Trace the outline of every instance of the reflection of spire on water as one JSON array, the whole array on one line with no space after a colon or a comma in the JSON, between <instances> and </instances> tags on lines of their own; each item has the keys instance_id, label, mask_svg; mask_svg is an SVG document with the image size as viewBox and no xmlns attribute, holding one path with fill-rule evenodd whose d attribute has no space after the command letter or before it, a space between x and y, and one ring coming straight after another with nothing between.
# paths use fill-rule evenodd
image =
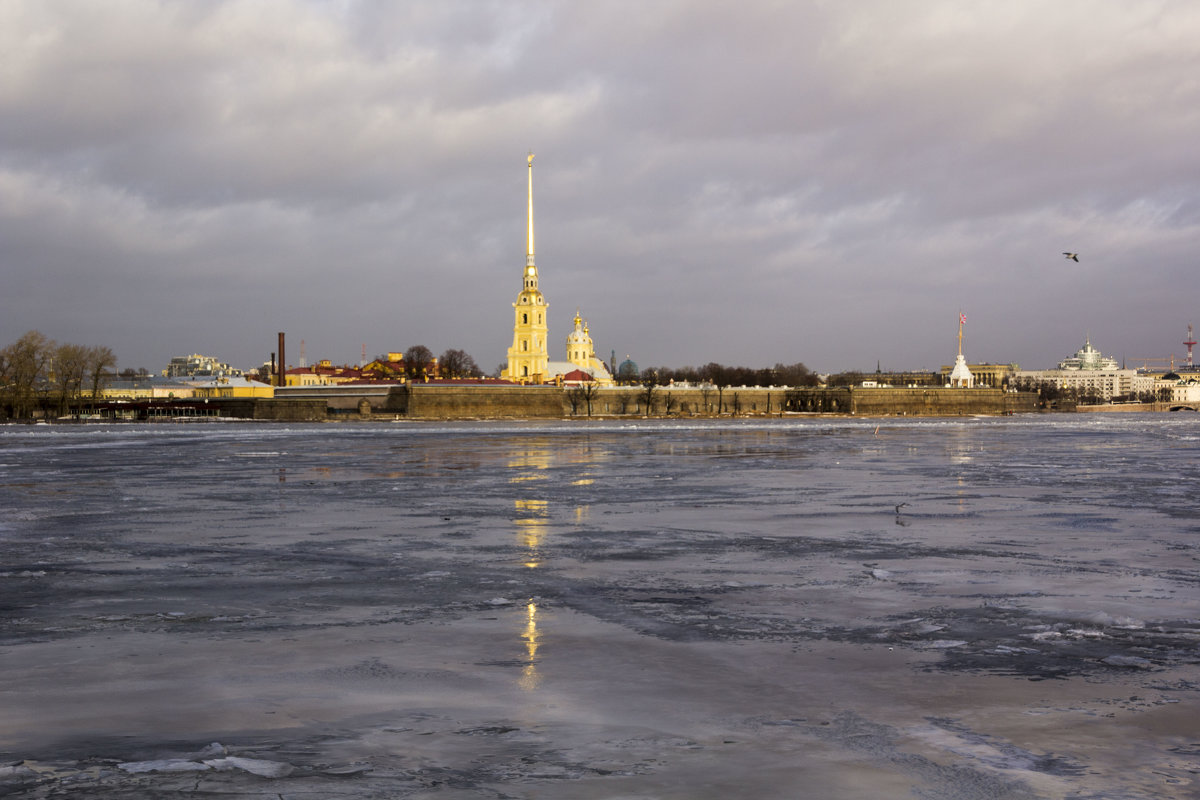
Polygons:
<instances>
[{"instance_id":1,"label":"reflection of spire on water","mask_svg":"<svg viewBox=\"0 0 1200 800\"><path fill-rule=\"evenodd\" d=\"M519 473L509 478L509 483L518 483L530 481L538 481L546 479L545 471L549 469L551 461L551 456L549 450L542 447L523 450L513 454L510 458L508 464L509 468L515 470Z\"/></svg>"},{"instance_id":2,"label":"reflection of spire on water","mask_svg":"<svg viewBox=\"0 0 1200 800\"><path fill-rule=\"evenodd\" d=\"M543 500L514 500L515 510L523 515L514 519L519 544L527 550L525 566L532 568L538 566L541 559L541 547L547 532L548 518L548 502Z\"/></svg>"},{"instance_id":3,"label":"reflection of spire on water","mask_svg":"<svg viewBox=\"0 0 1200 800\"><path fill-rule=\"evenodd\" d=\"M527 606L527 621L521 636L526 648L526 661L519 684L522 689L529 691L537 688L542 680L537 668L537 653L540 635L537 626L537 605L531 601Z\"/></svg>"}]
</instances>

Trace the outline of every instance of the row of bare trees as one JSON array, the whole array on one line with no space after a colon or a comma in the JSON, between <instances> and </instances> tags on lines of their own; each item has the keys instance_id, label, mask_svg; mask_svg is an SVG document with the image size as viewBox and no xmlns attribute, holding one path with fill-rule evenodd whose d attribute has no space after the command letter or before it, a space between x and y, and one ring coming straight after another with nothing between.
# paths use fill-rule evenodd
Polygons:
<instances>
[{"instance_id":1,"label":"row of bare trees","mask_svg":"<svg viewBox=\"0 0 1200 800\"><path fill-rule=\"evenodd\" d=\"M651 381L655 384L668 384L672 382L710 383L716 386L816 386L819 382L818 376L800 362L789 365L778 363L773 367L757 368L724 365L712 362L700 367L685 367L679 368L659 367L642 370L637 382L644 385Z\"/></svg>"},{"instance_id":2,"label":"row of bare trees","mask_svg":"<svg viewBox=\"0 0 1200 800\"><path fill-rule=\"evenodd\" d=\"M116 357L109 347L56 343L38 331L30 330L15 342L0 350L0 413L11 418L31 418L36 412L53 413L59 416L98 398L104 376L116 366Z\"/></svg>"}]
</instances>

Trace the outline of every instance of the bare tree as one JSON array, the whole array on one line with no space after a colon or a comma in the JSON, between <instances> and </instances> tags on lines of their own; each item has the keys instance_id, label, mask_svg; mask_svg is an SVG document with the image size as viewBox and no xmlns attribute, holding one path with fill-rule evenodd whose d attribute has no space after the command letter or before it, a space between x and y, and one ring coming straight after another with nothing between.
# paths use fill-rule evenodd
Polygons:
<instances>
[{"instance_id":1,"label":"bare tree","mask_svg":"<svg viewBox=\"0 0 1200 800\"><path fill-rule=\"evenodd\" d=\"M481 371L473 358L467 353L460 349L447 349L439 359L439 365L442 377L455 378L474 378L481 376Z\"/></svg>"},{"instance_id":2,"label":"bare tree","mask_svg":"<svg viewBox=\"0 0 1200 800\"><path fill-rule=\"evenodd\" d=\"M77 405L88 369L88 348L80 345L63 344L54 348L50 379L57 416L64 416L72 404Z\"/></svg>"},{"instance_id":3,"label":"bare tree","mask_svg":"<svg viewBox=\"0 0 1200 800\"><path fill-rule=\"evenodd\" d=\"M433 358L432 350L423 345L415 345L408 348L404 354L404 363L406 372L410 379L419 379L426 376L432 364Z\"/></svg>"},{"instance_id":4,"label":"bare tree","mask_svg":"<svg viewBox=\"0 0 1200 800\"><path fill-rule=\"evenodd\" d=\"M642 391L639 396L639 400L644 406L646 415L653 415L653 404L657 388L659 384L658 372L648 370L642 373Z\"/></svg>"},{"instance_id":5,"label":"bare tree","mask_svg":"<svg viewBox=\"0 0 1200 800\"><path fill-rule=\"evenodd\" d=\"M577 414L582 405L586 410L586 415L591 417L593 409L593 404L599 394L599 385L593 381L584 381L579 384L570 388L567 393L567 397L572 407L572 415Z\"/></svg>"},{"instance_id":6,"label":"bare tree","mask_svg":"<svg viewBox=\"0 0 1200 800\"><path fill-rule=\"evenodd\" d=\"M571 406L571 416L578 414L579 408L584 402L582 389L582 385L577 385L568 388L565 395Z\"/></svg>"},{"instance_id":7,"label":"bare tree","mask_svg":"<svg viewBox=\"0 0 1200 800\"><path fill-rule=\"evenodd\" d=\"M671 391L665 391L663 394L663 400L664 414L668 416L672 414L678 402L672 396Z\"/></svg>"},{"instance_id":8,"label":"bare tree","mask_svg":"<svg viewBox=\"0 0 1200 800\"><path fill-rule=\"evenodd\" d=\"M99 398L103 378L107 370L116 368L117 361L116 356L108 346L94 346L88 348L87 361L87 370L90 383L91 399L95 403Z\"/></svg>"},{"instance_id":9,"label":"bare tree","mask_svg":"<svg viewBox=\"0 0 1200 800\"><path fill-rule=\"evenodd\" d=\"M15 418L26 418L32 416L37 403L39 392L44 392L47 384L47 371L54 349L54 343L38 331L31 330L3 350L0 360L4 367L3 381L5 400Z\"/></svg>"},{"instance_id":10,"label":"bare tree","mask_svg":"<svg viewBox=\"0 0 1200 800\"><path fill-rule=\"evenodd\" d=\"M589 381L581 385L584 400L586 404L587 414L590 418L592 414L594 402L598 399L600 387L595 381Z\"/></svg>"}]
</instances>

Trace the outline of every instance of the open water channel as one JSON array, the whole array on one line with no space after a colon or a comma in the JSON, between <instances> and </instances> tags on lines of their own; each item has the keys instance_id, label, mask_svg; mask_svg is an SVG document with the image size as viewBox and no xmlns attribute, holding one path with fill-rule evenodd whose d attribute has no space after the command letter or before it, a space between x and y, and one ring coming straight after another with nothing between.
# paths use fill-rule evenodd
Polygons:
<instances>
[{"instance_id":1,"label":"open water channel","mask_svg":"<svg viewBox=\"0 0 1200 800\"><path fill-rule=\"evenodd\" d=\"M1200 796L1200 416L1166 414L898 420L795 418L756 421L285 425L228 423L0 427L0 797L29 798L674 798L1180 798Z\"/></svg>"}]
</instances>

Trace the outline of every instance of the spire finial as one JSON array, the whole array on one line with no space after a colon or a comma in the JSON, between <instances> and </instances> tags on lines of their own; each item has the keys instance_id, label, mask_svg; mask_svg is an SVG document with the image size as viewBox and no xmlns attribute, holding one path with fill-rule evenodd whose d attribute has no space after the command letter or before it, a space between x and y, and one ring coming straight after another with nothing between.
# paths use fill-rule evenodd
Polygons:
<instances>
[{"instance_id":1,"label":"spire finial","mask_svg":"<svg viewBox=\"0 0 1200 800\"><path fill-rule=\"evenodd\" d=\"M532 167L534 159L534 155L531 150L528 155L528 202L527 225L527 267L533 267L535 262L533 212L532 181Z\"/></svg>"}]
</instances>

